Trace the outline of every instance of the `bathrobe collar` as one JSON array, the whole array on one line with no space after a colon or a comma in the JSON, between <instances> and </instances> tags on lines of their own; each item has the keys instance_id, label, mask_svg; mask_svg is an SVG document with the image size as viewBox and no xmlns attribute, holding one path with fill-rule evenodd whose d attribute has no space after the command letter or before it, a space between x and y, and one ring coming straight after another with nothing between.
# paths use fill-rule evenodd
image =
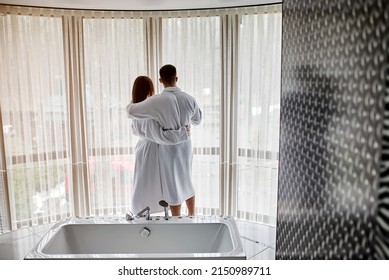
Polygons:
<instances>
[{"instance_id":1,"label":"bathrobe collar","mask_svg":"<svg viewBox=\"0 0 389 280\"><path fill-rule=\"evenodd\" d=\"M164 88L164 89L162 93L168 92L172 93L176 93L181 92L180 88L176 87L168 87Z\"/></svg>"}]
</instances>

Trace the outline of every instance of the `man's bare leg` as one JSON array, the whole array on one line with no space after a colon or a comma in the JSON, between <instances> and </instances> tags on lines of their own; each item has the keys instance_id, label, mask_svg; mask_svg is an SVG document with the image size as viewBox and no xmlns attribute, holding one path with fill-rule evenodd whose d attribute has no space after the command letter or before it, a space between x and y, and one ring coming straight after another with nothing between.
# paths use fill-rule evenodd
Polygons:
<instances>
[{"instance_id":1,"label":"man's bare leg","mask_svg":"<svg viewBox=\"0 0 389 280\"><path fill-rule=\"evenodd\" d=\"M186 200L186 205L188 209L188 216L195 216L195 196L192 197Z\"/></svg>"},{"instance_id":2,"label":"man's bare leg","mask_svg":"<svg viewBox=\"0 0 389 280\"><path fill-rule=\"evenodd\" d=\"M181 209L181 205L170 205L170 209L172 214L172 216L178 216L182 215L180 213Z\"/></svg>"}]
</instances>

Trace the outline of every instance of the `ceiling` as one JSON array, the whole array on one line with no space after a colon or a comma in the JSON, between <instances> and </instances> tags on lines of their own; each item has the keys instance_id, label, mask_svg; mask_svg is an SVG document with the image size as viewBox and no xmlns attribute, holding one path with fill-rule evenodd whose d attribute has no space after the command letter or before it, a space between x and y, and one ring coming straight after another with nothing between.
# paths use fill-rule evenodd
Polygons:
<instances>
[{"instance_id":1,"label":"ceiling","mask_svg":"<svg viewBox=\"0 0 389 280\"><path fill-rule=\"evenodd\" d=\"M42 7L58 8L81 9L108 10L176 10L191 9L214 8L220 8L258 5L282 3L282 0L7 0L0 0L0 4Z\"/></svg>"}]
</instances>

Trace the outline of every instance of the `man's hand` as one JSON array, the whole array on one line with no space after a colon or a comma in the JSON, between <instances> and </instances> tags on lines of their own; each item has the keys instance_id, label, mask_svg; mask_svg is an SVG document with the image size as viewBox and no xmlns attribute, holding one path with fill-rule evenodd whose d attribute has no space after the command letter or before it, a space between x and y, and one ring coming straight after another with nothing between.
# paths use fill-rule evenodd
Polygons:
<instances>
[{"instance_id":1,"label":"man's hand","mask_svg":"<svg viewBox=\"0 0 389 280\"><path fill-rule=\"evenodd\" d=\"M185 128L187 136L189 137L191 134L190 129L191 131L190 125L185 125Z\"/></svg>"}]
</instances>

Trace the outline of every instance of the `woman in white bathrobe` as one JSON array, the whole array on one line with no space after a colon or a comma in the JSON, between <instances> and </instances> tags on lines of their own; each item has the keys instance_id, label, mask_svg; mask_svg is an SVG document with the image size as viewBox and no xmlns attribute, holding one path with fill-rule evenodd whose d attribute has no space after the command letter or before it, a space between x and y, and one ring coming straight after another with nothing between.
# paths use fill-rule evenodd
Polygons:
<instances>
[{"instance_id":1,"label":"woman in white bathrobe","mask_svg":"<svg viewBox=\"0 0 389 280\"><path fill-rule=\"evenodd\" d=\"M163 130L157 121L150 119L145 120L132 120L132 130L134 134L140 137L135 150L135 163L133 187L132 205L131 209L135 215L146 207L150 207L150 213L160 212L164 210L159 204L159 200L167 200L164 196L161 184L161 179L159 161L159 144L166 145L173 145L187 141L189 138L189 129L185 126L175 130ZM137 103L141 102L150 96L154 95L154 87L151 79L145 76L139 76L134 82L132 93L132 103Z\"/></svg>"}]
</instances>

